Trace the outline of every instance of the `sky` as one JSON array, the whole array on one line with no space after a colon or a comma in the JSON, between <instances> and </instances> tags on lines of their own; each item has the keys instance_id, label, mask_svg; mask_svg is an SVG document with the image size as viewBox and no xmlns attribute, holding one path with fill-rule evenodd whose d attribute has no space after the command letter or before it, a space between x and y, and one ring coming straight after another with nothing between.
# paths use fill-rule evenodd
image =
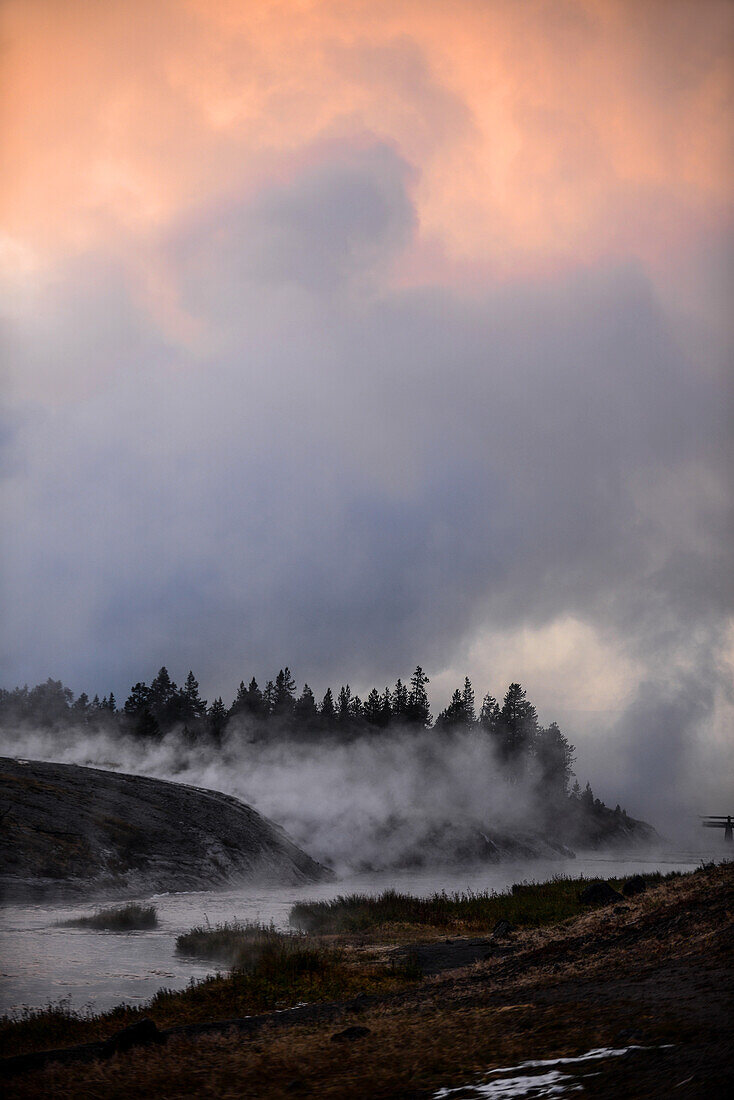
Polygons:
<instances>
[{"instance_id":1,"label":"sky","mask_svg":"<svg viewBox=\"0 0 734 1100\"><path fill-rule=\"evenodd\" d=\"M734 643L731 559L732 143L734 5L723 0L364 0L158 0L5 0L0 6L0 275L3 355L0 430L2 597L0 684L60 678L75 691L124 694L164 664L180 683L192 667L209 699L256 675L262 683L286 664L318 694L347 682L361 694L425 667L435 714L468 673L479 695L521 680L546 723L557 718L578 746L581 768L614 803L620 790L632 801L718 813L731 810Z\"/></svg>"}]
</instances>

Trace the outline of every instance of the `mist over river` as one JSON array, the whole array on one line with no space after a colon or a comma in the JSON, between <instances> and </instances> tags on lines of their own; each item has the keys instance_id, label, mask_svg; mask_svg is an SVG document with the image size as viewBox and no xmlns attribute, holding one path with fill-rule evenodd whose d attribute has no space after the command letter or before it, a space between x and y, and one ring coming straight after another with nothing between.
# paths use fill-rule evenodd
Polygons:
<instances>
[{"instance_id":1,"label":"mist over river","mask_svg":"<svg viewBox=\"0 0 734 1100\"><path fill-rule=\"evenodd\" d=\"M633 857L591 855L569 860L536 860L460 869L442 868L350 875L325 884L269 889L248 887L228 890L159 894L134 900L156 905L160 925L153 931L122 933L63 927L58 923L93 912L93 905L63 904L7 905L0 914L0 1013L14 1013L64 1001L77 1010L106 1011L121 1002L141 1004L162 987L178 989L215 971L218 967L175 954L175 938L195 925L235 920L256 920L287 929L290 907L298 900L327 898L354 892L375 894L391 887L420 897L437 892L504 890L517 881L544 881L557 874L605 878L624 877L637 873L694 870L702 861L719 860L729 855L720 841L695 851L669 851L646 857L638 853Z\"/></svg>"}]
</instances>

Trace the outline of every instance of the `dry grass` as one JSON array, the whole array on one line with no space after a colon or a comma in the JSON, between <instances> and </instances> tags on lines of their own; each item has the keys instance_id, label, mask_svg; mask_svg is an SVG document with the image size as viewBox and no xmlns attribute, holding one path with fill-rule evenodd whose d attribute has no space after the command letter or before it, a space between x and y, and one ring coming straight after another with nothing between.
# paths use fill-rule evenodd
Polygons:
<instances>
[{"instance_id":1,"label":"dry grass","mask_svg":"<svg viewBox=\"0 0 734 1100\"><path fill-rule=\"evenodd\" d=\"M433 1006L418 1014L386 1009L345 1021L326 1030L313 1027L261 1034L254 1042L233 1034L192 1040L174 1040L159 1050L135 1053L75 1070L50 1068L31 1079L11 1081L8 1099L46 1095L62 1100L69 1098L128 1100L132 1096L146 1100L160 1097L219 1098L266 1097L273 1100L295 1096L392 1098L430 1096L439 1086L474 1081L496 1064L510 1065L522 1059L530 1033L544 1051L561 1055L570 1051L567 1024L552 1009L522 1005L492 1008L476 1006L450 1011ZM572 1039L575 1053L608 1043L609 1025L599 1012L584 1012L585 1020ZM354 1043L334 1043L330 1037L342 1027L354 1022L367 1025L371 1033Z\"/></svg>"},{"instance_id":2,"label":"dry grass","mask_svg":"<svg viewBox=\"0 0 734 1100\"><path fill-rule=\"evenodd\" d=\"M621 1058L594 1078L594 1097L663 1097L716 1099L730 1095L731 1065L725 994L733 976L731 914L734 907L734 870L730 865L668 882L632 901L623 911L595 910L558 926L537 927L516 934L512 952L403 990L357 1015L346 1015L337 1023L263 1030L250 1038L237 1033L194 1039L173 1039L164 1047L140 1051L90 1065L55 1067L7 1083L6 1100L48 1095L61 1100L141 1097L212 1098L319 1096L429 1097L441 1086L459 1086L482 1079L490 1068L536 1058L577 1054L594 1047L619 1045L620 1036L636 1030L645 1045L675 1044L670 1050L630 1062ZM353 1022L368 1027L369 1033L352 1043L332 1043L332 1034Z\"/></svg>"},{"instance_id":3,"label":"dry grass","mask_svg":"<svg viewBox=\"0 0 734 1100\"><path fill-rule=\"evenodd\" d=\"M264 949L279 944L291 943L296 947L299 941L296 933L288 939L272 925L265 925L255 922L242 922L235 921L203 926L197 926L176 938L176 952L201 959L216 961L231 966L247 968L258 959Z\"/></svg>"},{"instance_id":4,"label":"dry grass","mask_svg":"<svg viewBox=\"0 0 734 1100\"><path fill-rule=\"evenodd\" d=\"M123 906L101 909L89 916L76 918L62 922L64 926L89 928L97 930L110 931L125 931L148 930L158 926L157 909L153 906L142 906L132 903Z\"/></svg>"},{"instance_id":5,"label":"dry grass","mask_svg":"<svg viewBox=\"0 0 734 1100\"><path fill-rule=\"evenodd\" d=\"M584 912L586 908L579 901L579 892L589 883L597 880L580 877L555 876L551 881L540 884L518 884L502 895L494 892L438 893L424 899L390 890L376 896L353 894L325 901L297 903L291 910L290 921L293 926L312 933L327 934L374 932L378 930L417 927L426 932L462 934L490 931L502 919L517 928L531 928L559 922ZM667 877L657 873L645 876L651 886L680 874L675 872ZM621 889L623 880L609 880L616 889Z\"/></svg>"},{"instance_id":6,"label":"dry grass","mask_svg":"<svg viewBox=\"0 0 734 1100\"><path fill-rule=\"evenodd\" d=\"M120 1006L104 1014L79 1013L62 1004L25 1012L19 1018L0 1018L0 1057L100 1040L148 1015L160 1028L236 1018L287 1008L297 1004L345 1000L361 992L389 992L419 980L422 976L413 959L383 959L378 953L325 943L306 935L282 933L260 928L260 936L252 935L247 945L239 944L235 967L229 973L218 973L177 991L162 989L143 1007Z\"/></svg>"}]
</instances>

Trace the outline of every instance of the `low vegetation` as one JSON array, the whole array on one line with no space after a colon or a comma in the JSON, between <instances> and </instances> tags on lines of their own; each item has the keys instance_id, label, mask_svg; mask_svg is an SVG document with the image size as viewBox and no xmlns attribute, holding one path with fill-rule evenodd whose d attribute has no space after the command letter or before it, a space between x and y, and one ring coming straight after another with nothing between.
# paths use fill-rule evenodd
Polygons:
<instances>
[{"instance_id":1,"label":"low vegetation","mask_svg":"<svg viewBox=\"0 0 734 1100\"><path fill-rule=\"evenodd\" d=\"M426 898L419 898L390 889L377 896L354 894L323 901L296 903L289 913L293 927L315 934L335 934L405 930L414 927L425 933L450 931L455 934L491 932L498 922L504 920L514 927L536 927L576 916L585 909L579 900L580 891L593 880L582 877L555 876L551 881L541 884L516 884L507 893L499 894L494 892L438 893ZM666 876L657 873L645 876L649 884L660 882ZM623 880L610 880L610 885L620 889Z\"/></svg>"},{"instance_id":2,"label":"low vegetation","mask_svg":"<svg viewBox=\"0 0 734 1100\"><path fill-rule=\"evenodd\" d=\"M259 923L234 921L195 927L188 932L178 936L176 942L176 953L247 969L258 960L264 949L278 945L283 945L289 941L271 925L267 926ZM295 936L291 936L292 945L298 947L298 941Z\"/></svg>"},{"instance_id":3,"label":"low vegetation","mask_svg":"<svg viewBox=\"0 0 734 1100\"><path fill-rule=\"evenodd\" d=\"M250 930L236 945L232 936L231 948L234 952L234 965L228 974L218 974L190 986L182 992L161 991L151 1000L148 1013L157 1021L185 1022L242 1016L290 1006L296 1003L336 999L350 995L360 987L360 972L343 950L325 945L307 936L280 934L269 929Z\"/></svg>"},{"instance_id":4,"label":"low vegetation","mask_svg":"<svg viewBox=\"0 0 734 1100\"><path fill-rule=\"evenodd\" d=\"M387 960L367 951L329 944L308 935L278 932L269 926L231 924L195 929L178 939L186 945L186 952L214 960L220 950L234 952L234 965L228 973L217 973L178 991L161 989L146 1006L121 1005L101 1015L75 1012L65 1002L39 1010L27 1010L17 1017L0 1017L0 1057L103 1039L147 1015L161 1028L183 1024L229 1019L309 1003L347 999L361 992L388 992L423 977L413 958Z\"/></svg>"},{"instance_id":5,"label":"low vegetation","mask_svg":"<svg viewBox=\"0 0 734 1100\"><path fill-rule=\"evenodd\" d=\"M147 930L157 927L158 923L157 911L154 906L143 906L133 903L122 906L101 909L89 916L78 917L62 923L66 926L71 927L88 928L105 931L126 931Z\"/></svg>"},{"instance_id":6,"label":"low vegetation","mask_svg":"<svg viewBox=\"0 0 734 1100\"><path fill-rule=\"evenodd\" d=\"M594 1063L588 1087L598 1096L730 1096L731 1070L727 977L731 967L732 864L674 878L632 900L629 907L607 906L565 929L516 936L512 951L495 953L470 971L462 970L385 999L361 1004L357 1013L260 1030L249 1039L239 1031L170 1039L166 1044L98 1062L51 1066L4 1082L9 1100L33 1100L36 1096L142 1098L255 1095L274 1099L293 1095L346 1096L427 1096L481 1082L498 1066L516 1066L527 1060L575 1057L592 1049L632 1044L631 1056ZM5 1052L56 1047L107 1036L145 1013L159 1024L231 1017L230 1003L242 975L213 978L178 994L159 994L150 1005L82 1019L59 1007L0 1026ZM354 979L377 967L378 949L358 950L356 937L339 939L339 951L322 941L321 948ZM527 898L543 888L522 885L513 896ZM292 943L316 946L308 937L292 937ZM648 875L651 885L662 877Z\"/></svg>"},{"instance_id":7,"label":"low vegetation","mask_svg":"<svg viewBox=\"0 0 734 1100\"><path fill-rule=\"evenodd\" d=\"M344 1000L361 993L381 993L403 988L423 977L416 954L397 955L380 948L380 943L441 939L447 934L489 934L501 919L520 929L552 924L589 910L579 902L579 893L591 879L559 877L543 884L518 884L506 893L436 894L426 899L388 891L377 897L352 895L327 902L302 903L292 909L292 921L309 931L285 933L268 926L235 922L193 929L178 939L177 951L233 965L229 972L215 974L180 991L161 989L148 1004L138 1007L123 1005L100 1015L73 1012L65 1003L0 1019L0 1057L103 1039L147 1015L161 1028L240 1017L307 1003ZM649 886L681 876L675 873L645 875ZM610 880L610 885L621 888L622 880Z\"/></svg>"}]
</instances>

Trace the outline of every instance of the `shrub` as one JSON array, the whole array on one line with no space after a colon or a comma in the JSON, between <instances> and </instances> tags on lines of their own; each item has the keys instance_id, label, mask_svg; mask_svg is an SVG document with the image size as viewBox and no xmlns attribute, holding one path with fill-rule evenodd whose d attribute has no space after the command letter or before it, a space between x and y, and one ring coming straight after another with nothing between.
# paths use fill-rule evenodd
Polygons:
<instances>
[{"instance_id":1,"label":"shrub","mask_svg":"<svg viewBox=\"0 0 734 1100\"><path fill-rule=\"evenodd\" d=\"M235 921L221 923L214 926L196 926L188 932L177 936L175 952L207 960L218 961L245 969L258 960L266 947L271 947L281 943L286 937L285 933L278 932L273 925L266 926L255 922L242 922Z\"/></svg>"},{"instance_id":2,"label":"shrub","mask_svg":"<svg viewBox=\"0 0 734 1100\"><path fill-rule=\"evenodd\" d=\"M145 930L154 928L158 925L157 911L154 906L142 906L132 903L124 906L100 909L90 916L76 918L63 922L64 926L92 928L96 930L115 931L122 931Z\"/></svg>"}]
</instances>

